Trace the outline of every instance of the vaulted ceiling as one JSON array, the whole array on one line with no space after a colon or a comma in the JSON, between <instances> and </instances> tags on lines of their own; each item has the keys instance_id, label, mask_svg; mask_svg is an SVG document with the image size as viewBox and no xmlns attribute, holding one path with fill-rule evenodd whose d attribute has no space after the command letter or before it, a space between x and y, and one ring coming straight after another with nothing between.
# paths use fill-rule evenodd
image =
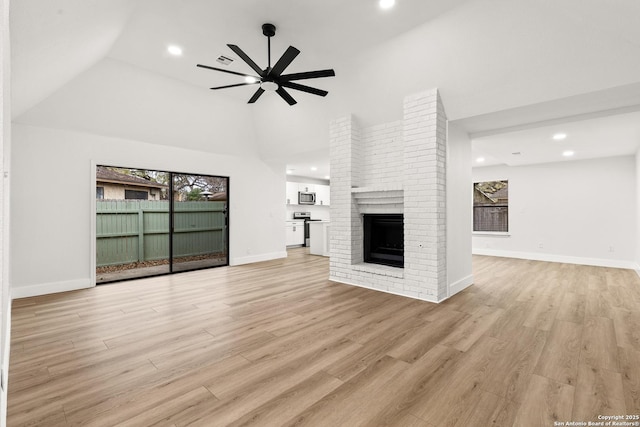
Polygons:
<instances>
[{"instance_id":1,"label":"vaulted ceiling","mask_svg":"<svg viewBox=\"0 0 640 427\"><path fill-rule=\"evenodd\" d=\"M449 118L474 134L536 122L554 120L598 111L636 108L640 103L640 3L635 0L544 0L398 0L394 10L381 11L376 0L277 1L241 0L230 2L203 0L13 0L11 12L13 114L16 122L78 130L162 144L235 155L256 155L267 159L300 158L301 153L327 151L329 120L351 112L365 125L400 119L403 96L438 86ZM251 70L225 44L237 44L261 65L266 65L266 41L259 26L268 21L278 26L272 42L272 58L277 58L291 44L302 51L286 72L334 68L337 76L306 83L329 91L327 98L291 91L299 103L291 108L274 93L265 94L256 104L246 104L255 86L210 92L209 87L240 82L237 77L194 67L197 62L217 66L216 58L222 54L235 60L227 69L245 73ZM166 50L169 43L183 47L182 57L172 57Z\"/></svg>"}]
</instances>

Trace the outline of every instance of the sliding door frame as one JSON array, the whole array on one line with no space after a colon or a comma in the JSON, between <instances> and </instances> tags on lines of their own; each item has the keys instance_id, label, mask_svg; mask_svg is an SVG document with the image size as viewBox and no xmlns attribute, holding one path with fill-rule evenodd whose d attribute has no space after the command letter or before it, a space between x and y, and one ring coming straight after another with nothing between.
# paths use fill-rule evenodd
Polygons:
<instances>
[{"instance_id":1,"label":"sliding door frame","mask_svg":"<svg viewBox=\"0 0 640 427\"><path fill-rule=\"evenodd\" d=\"M158 168L118 166L109 166L108 163L92 161L91 166L92 184L90 194L91 207L90 211L91 217L91 230L90 234L91 242L90 246L91 250L90 256L91 280L90 287L98 286L96 269L97 265L97 232L96 228L97 222L96 190L97 184L97 170L98 166L114 167L128 169L150 170L169 174L169 187L168 191L169 205L169 272L155 274L117 280L100 283L100 285L114 284L125 281L135 280L153 277L159 277L168 275L228 266L230 265L230 250L231 246L230 241L230 202L231 198L230 191L230 177L223 175L215 175L191 172L187 173L182 172L161 170ZM174 248L173 241L175 221L174 220L174 186L173 179L174 175L192 175L221 178L226 180L226 202L224 221L225 221L224 236L224 246L226 254L226 260L224 264L203 267L199 267L175 272L173 266L174 262L173 257Z\"/></svg>"}]
</instances>

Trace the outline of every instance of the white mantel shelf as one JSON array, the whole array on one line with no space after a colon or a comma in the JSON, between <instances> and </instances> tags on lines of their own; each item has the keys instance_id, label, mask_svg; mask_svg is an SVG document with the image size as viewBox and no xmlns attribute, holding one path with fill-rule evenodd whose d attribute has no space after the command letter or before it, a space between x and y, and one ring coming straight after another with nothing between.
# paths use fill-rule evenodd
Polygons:
<instances>
[{"instance_id":1,"label":"white mantel shelf","mask_svg":"<svg viewBox=\"0 0 640 427\"><path fill-rule=\"evenodd\" d=\"M402 192L403 188L402 184L391 184L389 185L370 186L364 187L352 187L351 190L352 193L375 193L398 192Z\"/></svg>"},{"instance_id":2,"label":"white mantel shelf","mask_svg":"<svg viewBox=\"0 0 640 427\"><path fill-rule=\"evenodd\" d=\"M371 209L390 209L402 213L402 208L404 201L404 191L401 185L387 185L371 187L352 187L351 192L361 210L365 213ZM383 212L387 214L392 212Z\"/></svg>"}]
</instances>

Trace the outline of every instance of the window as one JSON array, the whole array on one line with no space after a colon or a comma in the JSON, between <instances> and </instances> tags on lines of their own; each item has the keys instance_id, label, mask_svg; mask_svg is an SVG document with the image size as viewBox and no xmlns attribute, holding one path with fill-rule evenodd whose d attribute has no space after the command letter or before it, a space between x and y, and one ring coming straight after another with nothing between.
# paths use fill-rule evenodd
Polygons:
<instances>
[{"instance_id":1,"label":"window","mask_svg":"<svg viewBox=\"0 0 640 427\"><path fill-rule=\"evenodd\" d=\"M104 187L97 187L96 190L96 198L101 200L104 199Z\"/></svg>"},{"instance_id":2,"label":"window","mask_svg":"<svg viewBox=\"0 0 640 427\"><path fill-rule=\"evenodd\" d=\"M494 181L478 182L473 184L473 232L508 232L508 180Z\"/></svg>"},{"instance_id":3,"label":"window","mask_svg":"<svg viewBox=\"0 0 640 427\"><path fill-rule=\"evenodd\" d=\"M147 191L131 190L125 190L125 199L144 200L148 200L149 193Z\"/></svg>"}]
</instances>

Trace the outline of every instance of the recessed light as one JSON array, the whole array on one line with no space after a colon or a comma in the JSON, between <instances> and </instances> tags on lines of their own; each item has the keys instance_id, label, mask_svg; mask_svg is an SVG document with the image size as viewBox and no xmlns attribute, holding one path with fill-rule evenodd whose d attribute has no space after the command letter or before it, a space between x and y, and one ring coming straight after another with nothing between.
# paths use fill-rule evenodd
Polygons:
<instances>
[{"instance_id":1,"label":"recessed light","mask_svg":"<svg viewBox=\"0 0 640 427\"><path fill-rule=\"evenodd\" d=\"M167 51L172 55L177 56L181 56L182 54L182 48L178 46L174 45L170 45L169 47L168 45Z\"/></svg>"},{"instance_id":2,"label":"recessed light","mask_svg":"<svg viewBox=\"0 0 640 427\"><path fill-rule=\"evenodd\" d=\"M245 78L245 82L250 84L255 83L259 80L252 76L246 76Z\"/></svg>"},{"instance_id":3,"label":"recessed light","mask_svg":"<svg viewBox=\"0 0 640 427\"><path fill-rule=\"evenodd\" d=\"M313 165L310 169L312 170L310 171L317 171L318 168L314 166Z\"/></svg>"},{"instance_id":4,"label":"recessed light","mask_svg":"<svg viewBox=\"0 0 640 427\"><path fill-rule=\"evenodd\" d=\"M293 169L289 169L285 172L288 174L292 174L293 173Z\"/></svg>"},{"instance_id":5,"label":"recessed light","mask_svg":"<svg viewBox=\"0 0 640 427\"><path fill-rule=\"evenodd\" d=\"M562 153L562 155L565 157L570 157L574 155L575 153L576 152L569 150L567 150Z\"/></svg>"},{"instance_id":6,"label":"recessed light","mask_svg":"<svg viewBox=\"0 0 640 427\"><path fill-rule=\"evenodd\" d=\"M328 180L331 178L329 177L331 176L327 175L323 178Z\"/></svg>"},{"instance_id":7,"label":"recessed light","mask_svg":"<svg viewBox=\"0 0 640 427\"><path fill-rule=\"evenodd\" d=\"M485 160L485 158L483 157L478 157L476 160L477 163L483 163Z\"/></svg>"},{"instance_id":8,"label":"recessed light","mask_svg":"<svg viewBox=\"0 0 640 427\"><path fill-rule=\"evenodd\" d=\"M386 10L392 8L395 4L395 0L380 0L379 3L379 7L384 10Z\"/></svg>"},{"instance_id":9,"label":"recessed light","mask_svg":"<svg viewBox=\"0 0 640 427\"><path fill-rule=\"evenodd\" d=\"M552 139L557 141L566 139L567 135L566 133L557 133L552 136Z\"/></svg>"}]
</instances>

